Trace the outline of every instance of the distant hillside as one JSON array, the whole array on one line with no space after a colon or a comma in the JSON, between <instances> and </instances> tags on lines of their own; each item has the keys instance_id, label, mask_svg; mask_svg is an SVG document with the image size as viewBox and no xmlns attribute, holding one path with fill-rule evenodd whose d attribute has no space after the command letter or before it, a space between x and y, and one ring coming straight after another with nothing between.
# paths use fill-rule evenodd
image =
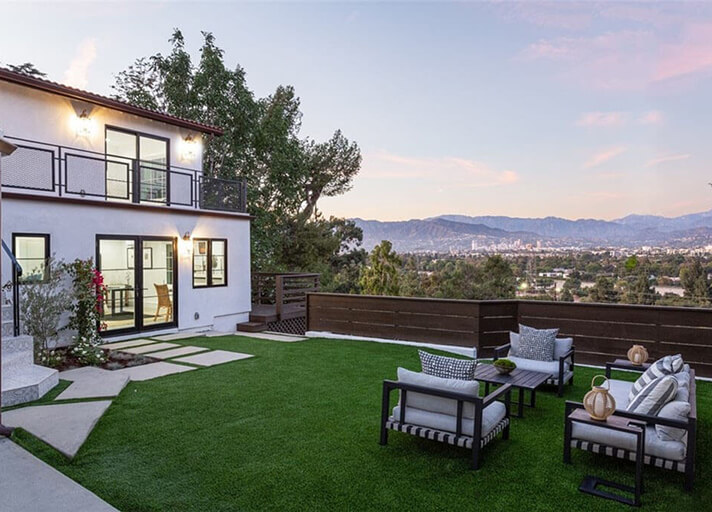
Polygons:
<instances>
[{"instance_id":1,"label":"distant hillside","mask_svg":"<svg viewBox=\"0 0 712 512\"><path fill-rule=\"evenodd\" d=\"M369 250L382 240L390 240L398 252L428 251L469 250L474 242L477 247L511 243L519 239L522 244L541 242L547 247L566 246L629 246L656 245L676 247L693 247L712 244L712 210L674 218L646 215L631 215L611 221L592 219L571 220L557 217L535 218L521 218L501 216L484 216L444 215L432 218L392 222L383 222L375 220L354 219L356 224L364 230L364 247Z\"/></svg>"}]
</instances>

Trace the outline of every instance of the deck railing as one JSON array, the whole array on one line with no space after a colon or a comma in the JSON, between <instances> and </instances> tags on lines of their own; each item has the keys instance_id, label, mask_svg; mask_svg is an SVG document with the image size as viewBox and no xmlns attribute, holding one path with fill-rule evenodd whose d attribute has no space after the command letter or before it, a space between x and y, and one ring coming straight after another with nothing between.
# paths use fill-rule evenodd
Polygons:
<instances>
[{"instance_id":1,"label":"deck railing","mask_svg":"<svg viewBox=\"0 0 712 512\"><path fill-rule=\"evenodd\" d=\"M416 341L477 348L481 357L491 357L494 347L509 342L509 331L517 331L519 323L539 328L559 328L561 336L573 336L576 349L576 362L600 366L618 357L623 357L633 344L645 345L652 359L679 352L700 376L712 377L712 311L708 309L611 304L552 302L516 300L488 301L474 301L310 293L307 305L307 330L369 337Z\"/></svg>"},{"instance_id":2,"label":"deck railing","mask_svg":"<svg viewBox=\"0 0 712 512\"><path fill-rule=\"evenodd\" d=\"M314 273L252 273L252 304L274 305L277 316L281 319L287 319L296 315L302 316L306 315L306 306L307 294L319 291L319 284L320 274Z\"/></svg>"},{"instance_id":3,"label":"deck railing","mask_svg":"<svg viewBox=\"0 0 712 512\"><path fill-rule=\"evenodd\" d=\"M166 165L159 162L130 159L119 156L7 136L17 145L17 151L3 159L2 187L35 194L65 197L74 197L130 203L138 203L237 212L246 212L246 183L245 179L229 180L204 175L198 170Z\"/></svg>"}]
</instances>

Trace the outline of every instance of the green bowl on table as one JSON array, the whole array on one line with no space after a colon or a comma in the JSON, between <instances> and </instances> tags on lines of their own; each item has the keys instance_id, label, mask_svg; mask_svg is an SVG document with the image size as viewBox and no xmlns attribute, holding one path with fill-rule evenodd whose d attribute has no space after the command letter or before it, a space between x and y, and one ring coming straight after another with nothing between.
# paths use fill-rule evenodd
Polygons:
<instances>
[{"instance_id":1,"label":"green bowl on table","mask_svg":"<svg viewBox=\"0 0 712 512\"><path fill-rule=\"evenodd\" d=\"M496 370L501 374L507 375L512 372L516 368L516 364L512 361L508 359L497 359L493 364Z\"/></svg>"}]
</instances>

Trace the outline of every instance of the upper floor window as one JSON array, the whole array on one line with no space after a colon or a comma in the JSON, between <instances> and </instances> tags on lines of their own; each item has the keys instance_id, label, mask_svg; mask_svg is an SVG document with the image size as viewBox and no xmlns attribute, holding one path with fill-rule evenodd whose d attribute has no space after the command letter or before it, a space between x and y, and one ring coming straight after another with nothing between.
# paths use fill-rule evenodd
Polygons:
<instances>
[{"instance_id":1,"label":"upper floor window","mask_svg":"<svg viewBox=\"0 0 712 512\"><path fill-rule=\"evenodd\" d=\"M215 287L227 285L227 239L199 239L197 238L193 240L193 287Z\"/></svg>"},{"instance_id":2,"label":"upper floor window","mask_svg":"<svg viewBox=\"0 0 712 512\"><path fill-rule=\"evenodd\" d=\"M168 178L169 166L169 140L161 137L134 132L118 128L106 127L106 152L107 156L106 171L106 196L112 198L129 200L135 202L144 202L167 203L169 195L169 182Z\"/></svg>"},{"instance_id":3,"label":"upper floor window","mask_svg":"<svg viewBox=\"0 0 712 512\"><path fill-rule=\"evenodd\" d=\"M19 282L22 283L43 281L47 278L46 271L46 265L50 255L50 236L47 234L35 234L13 233L12 240L14 256L22 268L22 275Z\"/></svg>"}]
</instances>

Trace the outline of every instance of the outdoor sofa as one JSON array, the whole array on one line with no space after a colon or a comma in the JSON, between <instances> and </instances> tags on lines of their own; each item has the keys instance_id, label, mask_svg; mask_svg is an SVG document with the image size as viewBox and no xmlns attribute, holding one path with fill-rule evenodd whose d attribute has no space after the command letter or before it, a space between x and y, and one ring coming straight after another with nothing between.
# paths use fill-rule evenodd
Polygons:
<instances>
[{"instance_id":1,"label":"outdoor sofa","mask_svg":"<svg viewBox=\"0 0 712 512\"><path fill-rule=\"evenodd\" d=\"M514 356L521 336L517 333L509 332L510 343L496 347L494 351L494 361L505 357L515 363L518 369L545 373L551 375L545 384L557 386L558 396L562 396L564 384L568 383L573 386L574 378L574 368L575 348L573 344L573 338L556 338L554 344L553 360L547 361L536 360Z\"/></svg>"},{"instance_id":2,"label":"outdoor sofa","mask_svg":"<svg viewBox=\"0 0 712 512\"><path fill-rule=\"evenodd\" d=\"M616 401L615 415L646 424L644 450L644 464L685 473L685 489L691 491L693 486L696 446L696 434L697 422L695 372L688 365L684 365L682 370L673 374L677 381L676 393L655 416L627 411L630 401L629 395L634 383L628 381L609 379L610 393ZM571 463L571 447L609 456L635 461L635 436L592 425L574 423L565 434L564 447L564 462ZM584 407L582 403L566 401L565 418L575 409Z\"/></svg>"},{"instance_id":3,"label":"outdoor sofa","mask_svg":"<svg viewBox=\"0 0 712 512\"><path fill-rule=\"evenodd\" d=\"M386 446L388 439L388 431L393 430L469 449L472 451L472 469L480 469L482 448L493 440L500 432L505 440L509 438L510 420L510 403L511 385L505 385L484 397L479 397L479 382L443 378L398 368L398 381L387 380L383 381L382 410L380 444ZM390 414L390 396L392 391L398 389L400 395L399 402Z\"/></svg>"}]
</instances>

